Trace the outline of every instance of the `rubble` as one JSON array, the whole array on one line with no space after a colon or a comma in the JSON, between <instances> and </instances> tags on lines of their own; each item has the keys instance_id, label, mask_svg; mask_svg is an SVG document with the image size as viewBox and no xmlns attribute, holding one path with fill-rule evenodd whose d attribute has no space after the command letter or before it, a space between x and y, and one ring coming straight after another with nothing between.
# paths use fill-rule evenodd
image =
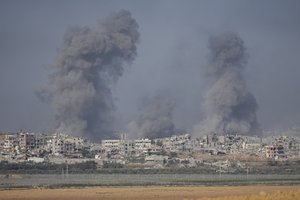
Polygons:
<instances>
[{"instance_id":1,"label":"rubble","mask_svg":"<svg viewBox=\"0 0 300 200\"><path fill-rule=\"evenodd\" d=\"M294 160L300 158L300 138L295 136L274 136L265 138L252 136L238 135L210 135L199 138L192 138L189 134L185 133L169 137L150 140L146 138L130 140L123 136L119 139L109 140L103 140L99 143L93 143L81 137L76 137L61 133L48 134L20 132L21 133L8 133L0 134L0 162L4 161L13 163L24 162L30 162L41 163L46 162L59 164L66 163L72 164L90 161L96 162L99 169L112 166L134 168L190 168L205 167L213 169L218 173L232 172L239 170L249 170L250 165L246 162L251 161L259 162L264 161L269 162Z\"/></svg>"}]
</instances>

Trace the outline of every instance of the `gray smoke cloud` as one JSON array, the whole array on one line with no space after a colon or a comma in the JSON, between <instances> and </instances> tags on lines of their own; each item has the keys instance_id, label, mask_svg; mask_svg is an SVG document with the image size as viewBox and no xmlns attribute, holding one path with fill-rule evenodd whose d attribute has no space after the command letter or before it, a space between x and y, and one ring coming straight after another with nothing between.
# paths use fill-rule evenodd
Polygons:
<instances>
[{"instance_id":1,"label":"gray smoke cloud","mask_svg":"<svg viewBox=\"0 0 300 200\"><path fill-rule=\"evenodd\" d=\"M132 17L130 11L122 10L109 16L103 21L98 23L96 27L73 27L68 29L65 34L63 46L59 50L56 62L53 67L54 73L50 75L48 85L37 92L40 98L53 104L56 110L56 116L58 124L57 132L64 132L69 134L87 137L91 139L107 138L111 136L111 123L113 118L112 113L114 106L111 89L111 84L115 82L123 73L123 64L132 62L136 55L136 44L139 39L138 24Z\"/></svg>"},{"instance_id":2,"label":"gray smoke cloud","mask_svg":"<svg viewBox=\"0 0 300 200\"><path fill-rule=\"evenodd\" d=\"M213 84L204 96L204 107L207 115L205 120L195 127L197 134L209 134L213 133L220 134L228 133L247 134L260 134L259 126L257 121L256 112L258 109L258 105L255 98L248 90L243 74L243 70L247 62L247 57L245 50L244 42L238 34L229 32L221 35L211 37L209 41L209 47L210 51L208 69L208 73L213 79Z\"/></svg>"},{"instance_id":3,"label":"gray smoke cloud","mask_svg":"<svg viewBox=\"0 0 300 200\"><path fill-rule=\"evenodd\" d=\"M134 137L143 138L151 138L149 139L168 137L175 133L175 126L172 119L173 111L175 107L175 102L168 98L164 95L158 95L152 98L145 98L139 110L137 118L129 123L128 127L130 135Z\"/></svg>"}]
</instances>

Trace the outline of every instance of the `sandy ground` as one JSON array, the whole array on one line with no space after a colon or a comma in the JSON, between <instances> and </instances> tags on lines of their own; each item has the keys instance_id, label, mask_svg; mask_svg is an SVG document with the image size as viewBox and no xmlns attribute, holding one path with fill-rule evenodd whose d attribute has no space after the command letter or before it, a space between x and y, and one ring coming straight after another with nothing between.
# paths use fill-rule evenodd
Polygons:
<instances>
[{"instance_id":1,"label":"sandy ground","mask_svg":"<svg viewBox=\"0 0 300 200\"><path fill-rule=\"evenodd\" d=\"M130 200L134 199L149 200L158 200L156 199L171 200L198 199L205 197L219 197L231 195L258 195L262 193L272 193L280 191L284 192L294 190L300 190L300 186L263 186L259 185L257 186L224 186L212 187L202 186L180 187L105 187L83 188L52 189L24 189L2 190L0 192L0 199L7 200L82 200L80 199L87 200Z\"/></svg>"}]
</instances>

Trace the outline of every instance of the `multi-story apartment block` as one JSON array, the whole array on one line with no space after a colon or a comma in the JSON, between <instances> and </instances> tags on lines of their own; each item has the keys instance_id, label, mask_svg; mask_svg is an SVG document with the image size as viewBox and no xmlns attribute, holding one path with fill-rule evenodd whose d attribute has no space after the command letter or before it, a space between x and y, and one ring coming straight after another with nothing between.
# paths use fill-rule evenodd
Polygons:
<instances>
[{"instance_id":1,"label":"multi-story apartment block","mask_svg":"<svg viewBox=\"0 0 300 200\"><path fill-rule=\"evenodd\" d=\"M151 140L146 138L147 139L144 139L134 140L136 149L142 151L143 151L151 147Z\"/></svg>"},{"instance_id":2,"label":"multi-story apartment block","mask_svg":"<svg viewBox=\"0 0 300 200\"><path fill-rule=\"evenodd\" d=\"M19 146L21 151L25 151L37 149L38 150L44 148L47 144L47 142L50 138L51 137L44 134L36 133L25 133L21 132L20 134L19 132Z\"/></svg>"},{"instance_id":3,"label":"multi-story apartment block","mask_svg":"<svg viewBox=\"0 0 300 200\"><path fill-rule=\"evenodd\" d=\"M0 152L2 152L4 147L5 135L6 134L0 134Z\"/></svg>"},{"instance_id":4,"label":"multi-story apartment block","mask_svg":"<svg viewBox=\"0 0 300 200\"><path fill-rule=\"evenodd\" d=\"M121 140L102 140L101 143L102 147L106 148L107 149L118 149L120 148L120 144Z\"/></svg>"},{"instance_id":5,"label":"multi-story apartment block","mask_svg":"<svg viewBox=\"0 0 300 200\"><path fill-rule=\"evenodd\" d=\"M136 144L134 140L121 140L119 144L120 150L121 153L127 156L131 156L135 154L136 152Z\"/></svg>"},{"instance_id":6,"label":"multi-story apartment block","mask_svg":"<svg viewBox=\"0 0 300 200\"><path fill-rule=\"evenodd\" d=\"M18 135L16 134L6 134L4 139L4 143L3 148L4 152L8 153L12 153L16 151L16 147L17 147L19 143L18 139Z\"/></svg>"},{"instance_id":7,"label":"multi-story apartment block","mask_svg":"<svg viewBox=\"0 0 300 200\"><path fill-rule=\"evenodd\" d=\"M285 155L283 146L277 146L271 145L273 146L265 146L266 156L268 158L275 159L282 158L286 158L286 155Z\"/></svg>"},{"instance_id":8,"label":"multi-story apartment block","mask_svg":"<svg viewBox=\"0 0 300 200\"><path fill-rule=\"evenodd\" d=\"M85 141L83 138L70 136L61 134L54 134L50 140L48 141L48 145L49 149L51 149L52 154L56 155L63 154L67 154L80 153L82 150L85 143Z\"/></svg>"}]
</instances>

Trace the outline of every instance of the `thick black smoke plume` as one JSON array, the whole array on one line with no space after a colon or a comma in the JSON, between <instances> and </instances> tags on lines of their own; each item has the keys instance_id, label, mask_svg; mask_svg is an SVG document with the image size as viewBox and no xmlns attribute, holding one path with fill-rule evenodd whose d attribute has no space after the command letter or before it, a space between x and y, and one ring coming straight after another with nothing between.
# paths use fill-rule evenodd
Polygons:
<instances>
[{"instance_id":1,"label":"thick black smoke plume","mask_svg":"<svg viewBox=\"0 0 300 200\"><path fill-rule=\"evenodd\" d=\"M242 73L247 61L244 43L240 36L234 33L226 33L221 35L210 37L209 44L210 53L208 69L209 74L214 78L214 83L205 95L204 109L206 109L207 117L201 124L196 127L196 131L201 134L209 134L213 133L220 134L230 133L243 134L260 134L260 132L257 120L256 113L258 106L255 97L249 92L244 78Z\"/></svg>"},{"instance_id":2,"label":"thick black smoke plume","mask_svg":"<svg viewBox=\"0 0 300 200\"><path fill-rule=\"evenodd\" d=\"M151 138L149 139L168 137L174 134L175 130L175 126L172 121L172 115L175 105L175 103L164 95L159 95L152 98L147 98L143 101L142 105L139 110L139 113L137 117L134 121L130 122L128 126L130 135L140 138Z\"/></svg>"},{"instance_id":3,"label":"thick black smoke plume","mask_svg":"<svg viewBox=\"0 0 300 200\"><path fill-rule=\"evenodd\" d=\"M110 136L112 113L114 106L111 90L111 85L112 81L116 81L123 73L123 66L124 62L130 62L136 57L136 44L139 39L138 24L131 16L130 12L122 10L116 13L113 13L95 27L91 28L87 27L74 27L67 30L64 37L64 42L62 47L59 51L56 63L53 67L55 72L49 77L49 84L38 92L42 99L47 100L54 105L57 112L57 116L58 124L57 131L80 136L83 135L92 139L106 138Z\"/></svg>"}]
</instances>

